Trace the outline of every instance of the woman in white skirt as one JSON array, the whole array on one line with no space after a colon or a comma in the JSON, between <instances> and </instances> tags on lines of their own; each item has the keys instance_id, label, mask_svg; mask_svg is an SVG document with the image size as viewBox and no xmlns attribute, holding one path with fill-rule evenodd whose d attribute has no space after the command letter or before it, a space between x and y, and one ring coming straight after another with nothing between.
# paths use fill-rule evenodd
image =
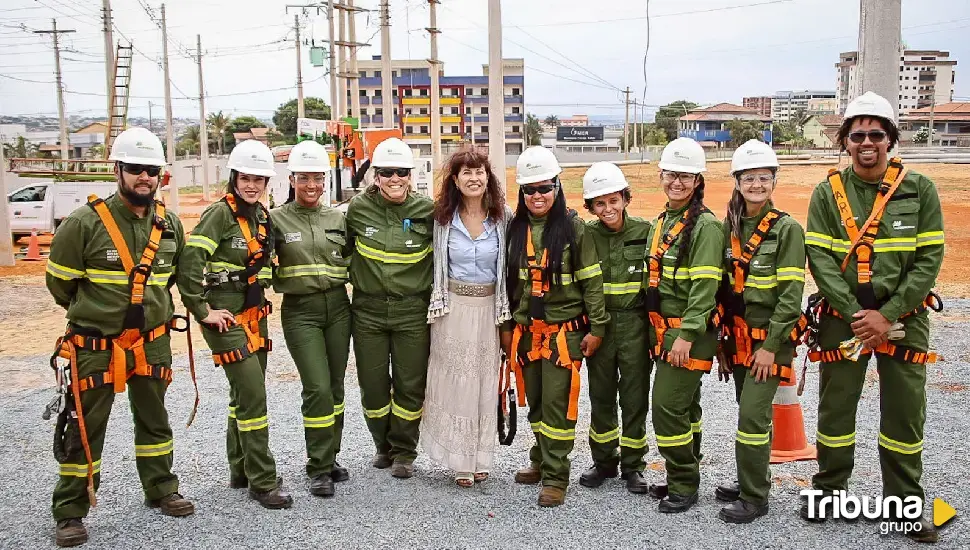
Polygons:
<instances>
[{"instance_id":1,"label":"woman in white skirt","mask_svg":"<svg viewBox=\"0 0 970 550\"><path fill-rule=\"evenodd\" d=\"M499 325L510 317L505 281L505 231L512 212L505 204L502 189L489 164L487 156L472 150L461 150L448 159L434 211L434 281L428 317L431 328L431 343L427 387L420 437L421 447L435 461L456 472L456 483L465 488L488 478L497 441L497 407L501 354Z\"/></svg>"}]
</instances>

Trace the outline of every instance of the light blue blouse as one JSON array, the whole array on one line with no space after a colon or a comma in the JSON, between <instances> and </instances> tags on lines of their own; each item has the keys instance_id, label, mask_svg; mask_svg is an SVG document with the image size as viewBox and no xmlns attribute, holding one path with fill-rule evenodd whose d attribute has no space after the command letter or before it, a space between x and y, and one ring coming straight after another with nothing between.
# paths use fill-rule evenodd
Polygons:
<instances>
[{"instance_id":1,"label":"light blue blouse","mask_svg":"<svg viewBox=\"0 0 970 550\"><path fill-rule=\"evenodd\" d=\"M449 277L463 282L478 284L491 284L496 282L497 263L499 250L498 234L494 222L489 218L484 221L485 231L476 239L472 239L456 210L452 221L448 239Z\"/></svg>"}]
</instances>

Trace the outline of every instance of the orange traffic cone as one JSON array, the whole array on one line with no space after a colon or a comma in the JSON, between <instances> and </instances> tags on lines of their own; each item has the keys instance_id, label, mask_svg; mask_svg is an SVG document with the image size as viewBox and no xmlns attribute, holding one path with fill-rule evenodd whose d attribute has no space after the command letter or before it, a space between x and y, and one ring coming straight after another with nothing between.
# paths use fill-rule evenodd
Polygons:
<instances>
[{"instance_id":1,"label":"orange traffic cone","mask_svg":"<svg viewBox=\"0 0 970 550\"><path fill-rule=\"evenodd\" d=\"M45 258L41 258L39 240L38 235L36 230L33 230L28 244L27 253L23 260L28 261L41 261Z\"/></svg>"},{"instance_id":2,"label":"orange traffic cone","mask_svg":"<svg viewBox=\"0 0 970 550\"><path fill-rule=\"evenodd\" d=\"M791 382L781 382L777 390L773 403L773 428L770 463L779 463L803 460L816 460L817 454L815 446L807 443L804 426L803 413L796 390L794 368Z\"/></svg>"}]
</instances>

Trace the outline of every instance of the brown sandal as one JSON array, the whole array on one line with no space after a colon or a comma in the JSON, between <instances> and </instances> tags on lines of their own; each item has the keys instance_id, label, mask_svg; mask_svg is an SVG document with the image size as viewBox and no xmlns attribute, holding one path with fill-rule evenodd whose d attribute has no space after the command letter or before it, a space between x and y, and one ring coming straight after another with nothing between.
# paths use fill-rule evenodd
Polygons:
<instances>
[{"instance_id":1,"label":"brown sandal","mask_svg":"<svg viewBox=\"0 0 970 550\"><path fill-rule=\"evenodd\" d=\"M489 472L476 472L473 477L475 483L479 483L483 482L487 480L489 476Z\"/></svg>"},{"instance_id":2,"label":"brown sandal","mask_svg":"<svg viewBox=\"0 0 970 550\"><path fill-rule=\"evenodd\" d=\"M474 486L474 478L472 474L468 473L458 473L455 477L456 484L461 487L466 488L470 488Z\"/></svg>"}]
</instances>

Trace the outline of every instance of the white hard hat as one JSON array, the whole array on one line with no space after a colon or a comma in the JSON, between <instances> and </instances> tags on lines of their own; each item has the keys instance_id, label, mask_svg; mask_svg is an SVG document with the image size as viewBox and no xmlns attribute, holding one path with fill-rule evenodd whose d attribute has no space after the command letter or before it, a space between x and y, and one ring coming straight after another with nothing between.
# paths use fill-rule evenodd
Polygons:
<instances>
[{"instance_id":1,"label":"white hard hat","mask_svg":"<svg viewBox=\"0 0 970 550\"><path fill-rule=\"evenodd\" d=\"M377 168L406 168L411 169L415 168L414 157L411 148L402 140L398 138L388 138L378 144L374 151L373 157L371 160L371 166Z\"/></svg>"},{"instance_id":2,"label":"white hard hat","mask_svg":"<svg viewBox=\"0 0 970 550\"><path fill-rule=\"evenodd\" d=\"M756 139L751 139L745 143L735 151L732 157L731 168L731 175L734 176L738 173L746 170L758 168L778 168L779 164L774 150L767 144Z\"/></svg>"},{"instance_id":3,"label":"white hard hat","mask_svg":"<svg viewBox=\"0 0 970 550\"><path fill-rule=\"evenodd\" d=\"M560 174L562 170L554 154L547 148L540 146L528 147L518 158L516 165L516 181L518 185L522 185L551 180Z\"/></svg>"},{"instance_id":4,"label":"white hard hat","mask_svg":"<svg viewBox=\"0 0 970 550\"><path fill-rule=\"evenodd\" d=\"M117 136L112 144L109 160L131 164L138 164L154 166L166 166L164 149L159 138L147 129L139 127L133 127L124 131Z\"/></svg>"},{"instance_id":5,"label":"white hard hat","mask_svg":"<svg viewBox=\"0 0 970 550\"><path fill-rule=\"evenodd\" d=\"M619 167L612 163L608 162L596 162L586 172L583 177L583 199L591 199L627 189L629 185L623 173Z\"/></svg>"},{"instance_id":6,"label":"white hard hat","mask_svg":"<svg viewBox=\"0 0 970 550\"><path fill-rule=\"evenodd\" d=\"M295 173L325 173L331 169L329 155L324 146L312 140L306 140L295 145L291 150L289 155L287 167L290 172Z\"/></svg>"},{"instance_id":7,"label":"white hard hat","mask_svg":"<svg viewBox=\"0 0 970 550\"><path fill-rule=\"evenodd\" d=\"M706 158L704 150L695 140L681 136L669 143L662 152L659 164L659 169L694 174L699 174L706 171Z\"/></svg>"},{"instance_id":8,"label":"white hard hat","mask_svg":"<svg viewBox=\"0 0 970 550\"><path fill-rule=\"evenodd\" d=\"M276 175L273 154L268 146L257 140L249 139L237 144L233 149L228 159L227 168L238 172L255 176L271 177Z\"/></svg>"},{"instance_id":9,"label":"white hard hat","mask_svg":"<svg viewBox=\"0 0 970 550\"><path fill-rule=\"evenodd\" d=\"M849 119L860 116L874 116L884 118L896 126L896 118L894 109L888 100L869 90L849 103L844 114L844 119Z\"/></svg>"}]
</instances>

